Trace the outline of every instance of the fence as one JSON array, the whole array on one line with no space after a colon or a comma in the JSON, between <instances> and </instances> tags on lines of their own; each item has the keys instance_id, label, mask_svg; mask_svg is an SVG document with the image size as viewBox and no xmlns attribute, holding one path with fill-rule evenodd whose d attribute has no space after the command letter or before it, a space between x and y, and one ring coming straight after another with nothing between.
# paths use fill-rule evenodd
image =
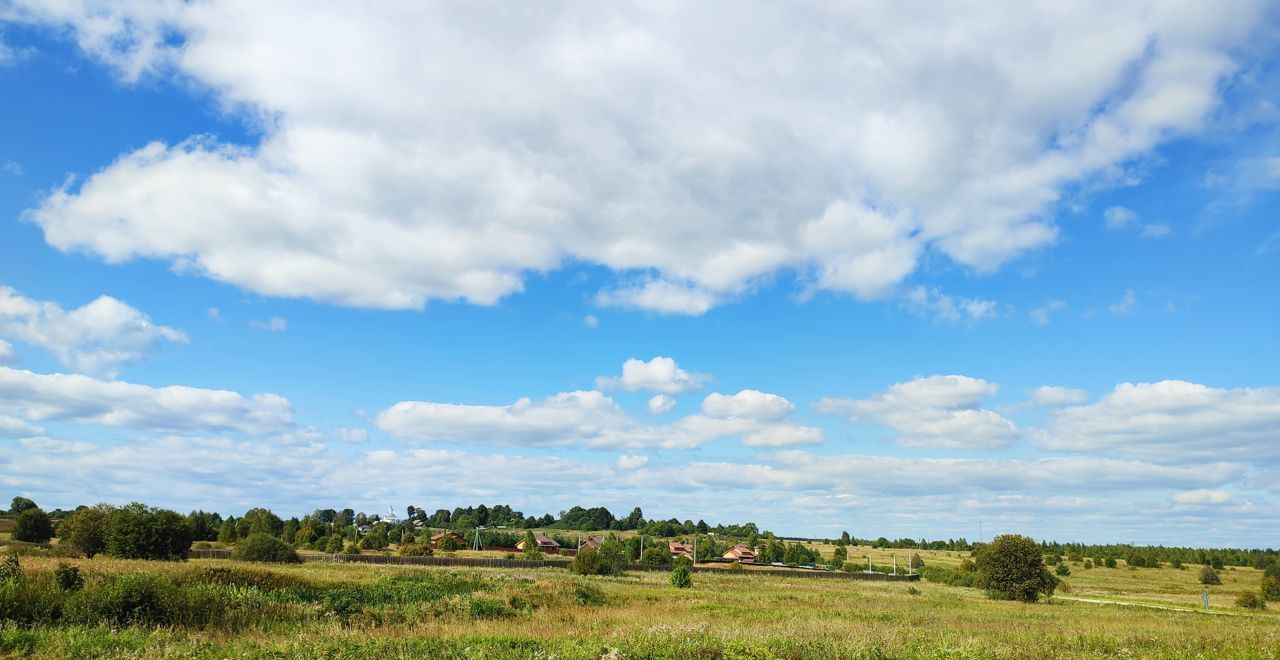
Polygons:
<instances>
[{"instance_id":1,"label":"fence","mask_svg":"<svg viewBox=\"0 0 1280 660\"><path fill-rule=\"evenodd\" d=\"M348 562L393 565L445 566L462 567L509 568L552 568L567 569L573 562L561 560L533 560L490 558L418 556L323 554L306 553L299 556L305 562ZM913 581L921 579L919 575L892 575L880 573L826 571L812 570L768 568L749 569L741 572L695 566L692 570L696 572L718 572L724 574L766 574L775 576L880 581ZM229 559L232 551L222 549L191 550L190 559ZM665 565L641 564L629 564L626 570L643 571L669 571L672 567Z\"/></svg>"}]
</instances>

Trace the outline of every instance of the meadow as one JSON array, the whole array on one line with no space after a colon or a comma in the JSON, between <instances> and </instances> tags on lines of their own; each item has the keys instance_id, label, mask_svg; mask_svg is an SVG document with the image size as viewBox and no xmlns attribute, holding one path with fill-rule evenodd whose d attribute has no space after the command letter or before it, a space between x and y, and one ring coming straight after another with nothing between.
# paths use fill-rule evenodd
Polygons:
<instances>
[{"instance_id":1,"label":"meadow","mask_svg":"<svg viewBox=\"0 0 1280 660\"><path fill-rule=\"evenodd\" d=\"M1280 658L1280 612L1233 608L1233 594L1257 587L1261 572L1244 568L1222 570L1223 585L1212 587L1213 609L1199 612L1198 565L1184 569L1072 568L1067 590L1048 603L1028 604L989 600L978 590L929 582L895 583L775 577L756 571L698 571L692 589L674 589L664 573L631 572L619 577L581 577L560 569L453 569L311 562L299 565L268 565L219 560L168 562L57 558L34 552L21 558L24 594L0 586L0 655L39 657L226 657L694 658L970 658L1101 657ZM78 591L61 590L54 573L61 561L78 568L84 583ZM957 565L968 553L920 552L927 565ZM851 561L869 554L875 564L890 564L895 551L852 547ZM1081 602L1080 598L1147 605L1129 606Z\"/></svg>"}]
</instances>

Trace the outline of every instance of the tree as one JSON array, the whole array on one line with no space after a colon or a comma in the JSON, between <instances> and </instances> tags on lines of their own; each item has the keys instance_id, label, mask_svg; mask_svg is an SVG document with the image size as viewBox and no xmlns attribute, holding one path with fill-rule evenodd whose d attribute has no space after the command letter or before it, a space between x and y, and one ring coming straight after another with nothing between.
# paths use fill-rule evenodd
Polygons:
<instances>
[{"instance_id":1,"label":"tree","mask_svg":"<svg viewBox=\"0 0 1280 660\"><path fill-rule=\"evenodd\" d=\"M47 514L41 508L27 508L17 517L16 526L11 536L14 540L38 543L47 543L54 533L52 524Z\"/></svg>"},{"instance_id":2,"label":"tree","mask_svg":"<svg viewBox=\"0 0 1280 660\"><path fill-rule=\"evenodd\" d=\"M284 522L270 510L263 508L255 508L246 512L241 519L248 526L246 536L253 534L265 534L278 537L284 532Z\"/></svg>"},{"instance_id":3,"label":"tree","mask_svg":"<svg viewBox=\"0 0 1280 660\"><path fill-rule=\"evenodd\" d=\"M1210 557L1209 563L1212 568L1216 570L1222 570L1224 565L1223 560L1221 556L1215 554Z\"/></svg>"},{"instance_id":4,"label":"tree","mask_svg":"<svg viewBox=\"0 0 1280 660\"><path fill-rule=\"evenodd\" d=\"M192 540L192 530L185 517L173 511L149 507L136 502L112 511L107 520L105 547L106 553L116 558L176 560L187 558Z\"/></svg>"},{"instance_id":5,"label":"tree","mask_svg":"<svg viewBox=\"0 0 1280 660\"><path fill-rule=\"evenodd\" d=\"M840 545L834 550L831 564L834 567L841 567L847 560L847 550L844 545Z\"/></svg>"},{"instance_id":6,"label":"tree","mask_svg":"<svg viewBox=\"0 0 1280 660\"><path fill-rule=\"evenodd\" d=\"M297 563L301 561L296 551L289 545L277 537L260 533L255 533L236 544L231 558L242 561L282 563Z\"/></svg>"},{"instance_id":7,"label":"tree","mask_svg":"<svg viewBox=\"0 0 1280 660\"><path fill-rule=\"evenodd\" d=\"M990 543L979 550L976 557L976 586L985 590L990 598L1028 602L1036 602L1041 594L1051 596L1058 582L1045 566L1039 546L1030 538L1013 534L998 536Z\"/></svg>"},{"instance_id":8,"label":"tree","mask_svg":"<svg viewBox=\"0 0 1280 660\"><path fill-rule=\"evenodd\" d=\"M535 535L532 530L528 530L525 534L522 551L525 559L532 560L541 560L542 558L538 543Z\"/></svg>"},{"instance_id":9,"label":"tree","mask_svg":"<svg viewBox=\"0 0 1280 660\"><path fill-rule=\"evenodd\" d=\"M219 528L217 538L218 541L225 544L234 544L239 537L237 521L232 515L222 523Z\"/></svg>"},{"instance_id":10,"label":"tree","mask_svg":"<svg viewBox=\"0 0 1280 660\"><path fill-rule=\"evenodd\" d=\"M687 563L680 562L673 570L670 576L670 584L677 588L688 588L692 587L692 583L691 570Z\"/></svg>"},{"instance_id":11,"label":"tree","mask_svg":"<svg viewBox=\"0 0 1280 660\"><path fill-rule=\"evenodd\" d=\"M16 516L28 510L38 508L35 502L27 498L19 496L15 496L12 500L8 513L11 515Z\"/></svg>"},{"instance_id":12,"label":"tree","mask_svg":"<svg viewBox=\"0 0 1280 660\"><path fill-rule=\"evenodd\" d=\"M1206 585L1218 585L1222 584L1221 579L1217 571L1211 566L1207 565L1202 568L1199 577L1200 583Z\"/></svg>"},{"instance_id":13,"label":"tree","mask_svg":"<svg viewBox=\"0 0 1280 660\"><path fill-rule=\"evenodd\" d=\"M107 520L114 508L106 504L100 504L94 507L81 508L60 523L58 527L58 533L61 543L73 548L90 559L105 549Z\"/></svg>"},{"instance_id":14,"label":"tree","mask_svg":"<svg viewBox=\"0 0 1280 660\"><path fill-rule=\"evenodd\" d=\"M194 541L213 541L217 539L222 521L220 514L197 510L188 514L187 519L192 528Z\"/></svg>"},{"instance_id":15,"label":"tree","mask_svg":"<svg viewBox=\"0 0 1280 660\"><path fill-rule=\"evenodd\" d=\"M1280 579L1273 575L1264 575L1261 582L1261 594L1264 599L1269 602L1280 602Z\"/></svg>"},{"instance_id":16,"label":"tree","mask_svg":"<svg viewBox=\"0 0 1280 660\"><path fill-rule=\"evenodd\" d=\"M917 553L913 553L910 559L910 567L913 569L919 569L924 567L925 563L921 556Z\"/></svg>"},{"instance_id":17,"label":"tree","mask_svg":"<svg viewBox=\"0 0 1280 660\"><path fill-rule=\"evenodd\" d=\"M618 575L624 571L628 562L625 549L615 536L611 536L604 540L598 551L600 562L601 575Z\"/></svg>"},{"instance_id":18,"label":"tree","mask_svg":"<svg viewBox=\"0 0 1280 660\"><path fill-rule=\"evenodd\" d=\"M661 547L650 545L644 549L639 562L643 564L660 565L666 565L671 563L671 554L665 547Z\"/></svg>"},{"instance_id":19,"label":"tree","mask_svg":"<svg viewBox=\"0 0 1280 660\"><path fill-rule=\"evenodd\" d=\"M841 542L846 545L851 544L851 534L847 531L843 531L841 537Z\"/></svg>"}]
</instances>

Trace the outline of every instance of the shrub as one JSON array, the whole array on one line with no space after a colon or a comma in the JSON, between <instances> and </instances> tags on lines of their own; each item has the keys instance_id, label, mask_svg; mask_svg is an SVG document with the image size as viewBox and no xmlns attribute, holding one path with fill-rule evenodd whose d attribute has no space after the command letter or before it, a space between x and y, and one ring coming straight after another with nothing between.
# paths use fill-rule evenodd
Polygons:
<instances>
[{"instance_id":1,"label":"shrub","mask_svg":"<svg viewBox=\"0 0 1280 660\"><path fill-rule=\"evenodd\" d=\"M1030 538L1018 535L1000 535L977 553L977 586L985 590L990 598L1036 602L1042 594L1051 596L1058 582L1045 566L1037 544Z\"/></svg>"},{"instance_id":2,"label":"shrub","mask_svg":"<svg viewBox=\"0 0 1280 660\"><path fill-rule=\"evenodd\" d=\"M1104 566L1107 568L1116 568L1117 562L1115 558L1111 557L1107 557L1104 561Z\"/></svg>"},{"instance_id":3,"label":"shrub","mask_svg":"<svg viewBox=\"0 0 1280 660\"><path fill-rule=\"evenodd\" d=\"M1083 563L1083 568L1087 570L1092 569L1094 565L1091 559L1086 559Z\"/></svg>"},{"instance_id":4,"label":"shrub","mask_svg":"<svg viewBox=\"0 0 1280 660\"><path fill-rule=\"evenodd\" d=\"M581 575L597 575L602 574L600 558L595 548L585 546L579 549L570 566L571 572Z\"/></svg>"},{"instance_id":5,"label":"shrub","mask_svg":"<svg viewBox=\"0 0 1280 660\"><path fill-rule=\"evenodd\" d=\"M1183 565L1181 560L1175 557L1170 563L1171 567L1175 569L1179 570L1183 569Z\"/></svg>"},{"instance_id":6,"label":"shrub","mask_svg":"<svg viewBox=\"0 0 1280 660\"><path fill-rule=\"evenodd\" d=\"M351 555L357 555L361 554L359 547L356 543L352 543L347 545L343 552L344 554Z\"/></svg>"},{"instance_id":7,"label":"shrub","mask_svg":"<svg viewBox=\"0 0 1280 660\"><path fill-rule=\"evenodd\" d=\"M1068 560L1077 563L1083 561L1083 558L1080 552L1070 552L1068 555Z\"/></svg>"},{"instance_id":8,"label":"shrub","mask_svg":"<svg viewBox=\"0 0 1280 660\"><path fill-rule=\"evenodd\" d=\"M523 540L523 547L522 551L524 560L541 560L542 557L535 534L532 530L527 530Z\"/></svg>"},{"instance_id":9,"label":"shrub","mask_svg":"<svg viewBox=\"0 0 1280 660\"><path fill-rule=\"evenodd\" d=\"M17 553L11 550L0 563L0 584L21 581L23 575L19 559Z\"/></svg>"},{"instance_id":10,"label":"shrub","mask_svg":"<svg viewBox=\"0 0 1280 660\"><path fill-rule=\"evenodd\" d=\"M1209 563L1212 568L1216 570L1222 570L1224 566L1223 560L1219 555L1214 555L1210 557L1210 561Z\"/></svg>"},{"instance_id":11,"label":"shrub","mask_svg":"<svg viewBox=\"0 0 1280 660\"><path fill-rule=\"evenodd\" d=\"M83 587L84 581L78 568L61 561L55 569L55 581L60 589L67 591L78 591Z\"/></svg>"},{"instance_id":12,"label":"shrub","mask_svg":"<svg viewBox=\"0 0 1280 660\"><path fill-rule=\"evenodd\" d=\"M913 553L910 559L910 567L917 570L923 568L925 565L925 563L921 556L917 553Z\"/></svg>"},{"instance_id":13,"label":"shrub","mask_svg":"<svg viewBox=\"0 0 1280 660\"><path fill-rule=\"evenodd\" d=\"M175 560L186 559L192 540L192 528L185 517L173 511L148 507L140 503L133 503L127 506L112 510L106 519L105 546L106 553L116 558Z\"/></svg>"},{"instance_id":14,"label":"shrub","mask_svg":"<svg viewBox=\"0 0 1280 660\"><path fill-rule=\"evenodd\" d=\"M1280 579L1273 575L1264 575L1261 584L1261 595L1266 601L1273 602L1280 602Z\"/></svg>"},{"instance_id":15,"label":"shrub","mask_svg":"<svg viewBox=\"0 0 1280 660\"><path fill-rule=\"evenodd\" d=\"M449 552L456 551L462 548L462 543L455 537L451 535L446 535L437 542L437 548L442 551ZM536 542L534 546L536 551Z\"/></svg>"},{"instance_id":16,"label":"shrub","mask_svg":"<svg viewBox=\"0 0 1280 660\"><path fill-rule=\"evenodd\" d=\"M914 586L909 586L906 591L907 595L917 596L921 595L922 592Z\"/></svg>"},{"instance_id":17,"label":"shrub","mask_svg":"<svg viewBox=\"0 0 1280 660\"><path fill-rule=\"evenodd\" d=\"M678 563L670 575L670 584L674 587L683 589L692 587L692 581L691 570L687 564L683 563Z\"/></svg>"},{"instance_id":18,"label":"shrub","mask_svg":"<svg viewBox=\"0 0 1280 660\"><path fill-rule=\"evenodd\" d=\"M1252 592L1244 592L1237 595L1235 602L1235 606L1247 609L1266 609L1266 602L1256 593Z\"/></svg>"},{"instance_id":19,"label":"shrub","mask_svg":"<svg viewBox=\"0 0 1280 660\"><path fill-rule=\"evenodd\" d=\"M1211 566L1206 565L1201 570L1199 577L1200 583L1206 585L1218 585L1222 584L1221 579L1217 571Z\"/></svg>"},{"instance_id":20,"label":"shrub","mask_svg":"<svg viewBox=\"0 0 1280 660\"><path fill-rule=\"evenodd\" d=\"M504 618L514 616L515 612L507 605L498 601L485 598L471 598L469 606L470 614L472 618Z\"/></svg>"},{"instance_id":21,"label":"shrub","mask_svg":"<svg viewBox=\"0 0 1280 660\"><path fill-rule=\"evenodd\" d=\"M928 581L954 586L971 587L975 586L976 576L972 571L955 570L940 566L924 566L920 571L921 576Z\"/></svg>"},{"instance_id":22,"label":"shrub","mask_svg":"<svg viewBox=\"0 0 1280 660\"><path fill-rule=\"evenodd\" d=\"M1069 576L1071 573L1070 569L1065 563L1061 563L1057 565L1055 570L1055 574L1062 577Z\"/></svg>"},{"instance_id":23,"label":"shrub","mask_svg":"<svg viewBox=\"0 0 1280 660\"><path fill-rule=\"evenodd\" d=\"M623 573L628 563L626 548L611 534L610 537L604 540L598 551L598 555L600 562L600 575L618 575Z\"/></svg>"},{"instance_id":24,"label":"shrub","mask_svg":"<svg viewBox=\"0 0 1280 660\"><path fill-rule=\"evenodd\" d=\"M639 562L643 564L660 565L669 565L672 560L670 552L665 547L659 547L651 546L644 549Z\"/></svg>"},{"instance_id":25,"label":"shrub","mask_svg":"<svg viewBox=\"0 0 1280 660\"><path fill-rule=\"evenodd\" d=\"M585 605L601 605L605 603L605 596L603 591L596 585L583 581L585 582L576 582L574 586L575 596L578 602Z\"/></svg>"},{"instance_id":26,"label":"shrub","mask_svg":"<svg viewBox=\"0 0 1280 660\"><path fill-rule=\"evenodd\" d=\"M237 543L231 558L242 561L284 563L299 563L300 559L297 553L293 548L276 537L261 533L254 533Z\"/></svg>"},{"instance_id":27,"label":"shrub","mask_svg":"<svg viewBox=\"0 0 1280 660\"><path fill-rule=\"evenodd\" d=\"M401 556L430 556L432 553L431 547L425 545L414 543L410 543L399 547L398 554Z\"/></svg>"},{"instance_id":28,"label":"shrub","mask_svg":"<svg viewBox=\"0 0 1280 660\"><path fill-rule=\"evenodd\" d=\"M52 524L47 514L39 508L29 508L18 515L15 528L12 533L12 539L20 541L42 543L48 542L54 533Z\"/></svg>"},{"instance_id":29,"label":"shrub","mask_svg":"<svg viewBox=\"0 0 1280 660\"><path fill-rule=\"evenodd\" d=\"M324 547L323 551L328 554L337 554L342 552L344 543L342 537L338 534L331 534L328 538Z\"/></svg>"}]
</instances>

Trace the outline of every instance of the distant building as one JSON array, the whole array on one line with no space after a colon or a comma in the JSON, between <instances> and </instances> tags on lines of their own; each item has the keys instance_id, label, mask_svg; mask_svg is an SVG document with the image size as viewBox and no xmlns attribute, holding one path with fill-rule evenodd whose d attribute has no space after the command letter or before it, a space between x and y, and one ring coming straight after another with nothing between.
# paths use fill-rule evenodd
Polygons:
<instances>
[{"instance_id":1,"label":"distant building","mask_svg":"<svg viewBox=\"0 0 1280 660\"><path fill-rule=\"evenodd\" d=\"M693 550L692 546L674 541L669 541L668 544L670 553L673 558L675 557L684 556L693 559Z\"/></svg>"},{"instance_id":2,"label":"distant building","mask_svg":"<svg viewBox=\"0 0 1280 660\"><path fill-rule=\"evenodd\" d=\"M751 564L755 562L757 557L756 553L752 549L745 545L741 544L737 544L722 555L722 558L734 560L744 564Z\"/></svg>"},{"instance_id":3,"label":"distant building","mask_svg":"<svg viewBox=\"0 0 1280 660\"><path fill-rule=\"evenodd\" d=\"M604 536L594 536L587 538L581 542L581 548L589 547L595 549L599 549L604 541Z\"/></svg>"},{"instance_id":4,"label":"distant building","mask_svg":"<svg viewBox=\"0 0 1280 660\"><path fill-rule=\"evenodd\" d=\"M433 548L439 547L440 541L447 537L454 539L460 547L467 545L465 539L462 535L450 530L438 533L432 536L430 540Z\"/></svg>"},{"instance_id":5,"label":"distant building","mask_svg":"<svg viewBox=\"0 0 1280 660\"><path fill-rule=\"evenodd\" d=\"M558 553L561 546L554 540L541 533L535 533L535 539L539 551L552 554ZM525 550L525 541L522 540L516 544L517 549L521 550Z\"/></svg>"}]
</instances>

